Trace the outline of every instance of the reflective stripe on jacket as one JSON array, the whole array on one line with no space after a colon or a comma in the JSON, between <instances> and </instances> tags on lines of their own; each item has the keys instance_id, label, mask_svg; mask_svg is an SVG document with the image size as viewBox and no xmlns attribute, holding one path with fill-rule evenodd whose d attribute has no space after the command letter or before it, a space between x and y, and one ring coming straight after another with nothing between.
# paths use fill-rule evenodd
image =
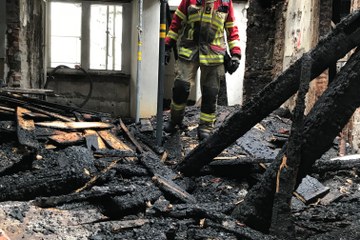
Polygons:
<instances>
[{"instance_id":1,"label":"reflective stripe on jacket","mask_svg":"<svg viewBox=\"0 0 360 240\"><path fill-rule=\"evenodd\" d=\"M241 53L239 42L238 27L234 24L235 20L232 0L182 0L174 15L167 35L165 40L165 44L174 45L179 38L179 57L186 60L196 61L200 61L200 64L209 65L214 65L223 63L226 49L226 45L224 33L226 33L227 40L231 55L240 55Z\"/></svg>"}]
</instances>

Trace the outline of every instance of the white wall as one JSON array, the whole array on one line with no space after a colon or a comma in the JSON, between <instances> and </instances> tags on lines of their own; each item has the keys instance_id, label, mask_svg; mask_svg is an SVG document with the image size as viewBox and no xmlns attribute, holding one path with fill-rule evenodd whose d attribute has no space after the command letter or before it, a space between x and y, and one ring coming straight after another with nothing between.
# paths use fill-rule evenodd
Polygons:
<instances>
[{"instance_id":1,"label":"white wall","mask_svg":"<svg viewBox=\"0 0 360 240\"><path fill-rule=\"evenodd\" d=\"M317 0L305 0L301 1L293 0L288 0L288 6L286 15L285 32L285 44L283 70L287 69L292 63L302 56L303 53L309 51L314 45L317 39L318 32L315 28L314 24L317 17L314 10Z\"/></svg>"},{"instance_id":2,"label":"white wall","mask_svg":"<svg viewBox=\"0 0 360 240\"><path fill-rule=\"evenodd\" d=\"M243 94L243 82L245 70L245 61L246 61L245 57L247 37L246 33L247 27L247 10L249 6L248 3L240 2L242 3L233 3L235 12L236 23L238 27L239 31L240 41L240 45L242 53L242 57L239 68L236 72L231 75L227 73L226 76L227 85L228 103L230 106L238 104L242 104L243 98L242 100Z\"/></svg>"},{"instance_id":3,"label":"white wall","mask_svg":"<svg viewBox=\"0 0 360 240\"><path fill-rule=\"evenodd\" d=\"M146 118L155 115L157 110L158 67L159 47L159 35L160 13L160 1L156 0L144 0L143 18L142 47L142 54L141 75L139 85L139 100L140 104L139 108L140 118ZM131 115L135 118L136 104L136 89L137 67L137 45L138 39L137 35L138 17L138 1L133 1L132 42L131 47L132 51L131 70L131 95L130 106Z\"/></svg>"},{"instance_id":4,"label":"white wall","mask_svg":"<svg viewBox=\"0 0 360 240\"><path fill-rule=\"evenodd\" d=\"M6 2L4 1L0 1L0 60L1 58L0 64L2 64L0 67L0 80L4 79L4 74L3 70L5 66L4 62L5 56L5 44L6 20Z\"/></svg>"}]
</instances>

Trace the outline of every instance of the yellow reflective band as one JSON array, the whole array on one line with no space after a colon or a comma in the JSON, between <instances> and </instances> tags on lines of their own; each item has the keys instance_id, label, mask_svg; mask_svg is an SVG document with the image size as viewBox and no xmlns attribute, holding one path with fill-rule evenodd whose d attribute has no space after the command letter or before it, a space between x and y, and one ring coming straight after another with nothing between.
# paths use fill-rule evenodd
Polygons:
<instances>
[{"instance_id":1,"label":"yellow reflective band","mask_svg":"<svg viewBox=\"0 0 360 240\"><path fill-rule=\"evenodd\" d=\"M171 104L171 109L178 111L183 110L185 109L186 105L187 104L177 104L172 101Z\"/></svg>"},{"instance_id":2,"label":"yellow reflective band","mask_svg":"<svg viewBox=\"0 0 360 240\"><path fill-rule=\"evenodd\" d=\"M193 40L194 29L190 29L188 32L188 39Z\"/></svg>"},{"instance_id":3,"label":"yellow reflective band","mask_svg":"<svg viewBox=\"0 0 360 240\"><path fill-rule=\"evenodd\" d=\"M165 38L166 36L166 32L160 32L160 38Z\"/></svg>"},{"instance_id":4,"label":"yellow reflective band","mask_svg":"<svg viewBox=\"0 0 360 240\"><path fill-rule=\"evenodd\" d=\"M216 117L215 113L211 114L207 114L202 112L200 114L200 120L203 121L212 123L215 122L216 118Z\"/></svg>"},{"instance_id":5,"label":"yellow reflective band","mask_svg":"<svg viewBox=\"0 0 360 240\"><path fill-rule=\"evenodd\" d=\"M224 59L224 56L219 54L215 55L206 55L200 54L200 63L206 64L223 63Z\"/></svg>"},{"instance_id":6,"label":"yellow reflective band","mask_svg":"<svg viewBox=\"0 0 360 240\"><path fill-rule=\"evenodd\" d=\"M190 15L188 19L188 23L191 23L196 22L201 20L199 19L201 19L199 14L192 14L194 15Z\"/></svg>"},{"instance_id":7,"label":"yellow reflective band","mask_svg":"<svg viewBox=\"0 0 360 240\"><path fill-rule=\"evenodd\" d=\"M138 60L141 61L142 59L142 52L138 52Z\"/></svg>"},{"instance_id":8,"label":"yellow reflective band","mask_svg":"<svg viewBox=\"0 0 360 240\"><path fill-rule=\"evenodd\" d=\"M218 29L222 29L222 31L224 27L224 23L220 20L215 18L214 20L213 18L212 24L218 28Z\"/></svg>"},{"instance_id":9,"label":"yellow reflective band","mask_svg":"<svg viewBox=\"0 0 360 240\"><path fill-rule=\"evenodd\" d=\"M178 34L171 30L170 29L167 35L168 37L173 39L176 40L178 39Z\"/></svg>"},{"instance_id":10,"label":"yellow reflective band","mask_svg":"<svg viewBox=\"0 0 360 240\"><path fill-rule=\"evenodd\" d=\"M183 14L178 8L175 12L176 15L183 20L186 18L185 14Z\"/></svg>"},{"instance_id":11,"label":"yellow reflective band","mask_svg":"<svg viewBox=\"0 0 360 240\"><path fill-rule=\"evenodd\" d=\"M240 44L239 40L234 40L229 42L228 43L230 49L231 49L235 47L239 47L240 45Z\"/></svg>"},{"instance_id":12,"label":"yellow reflective band","mask_svg":"<svg viewBox=\"0 0 360 240\"><path fill-rule=\"evenodd\" d=\"M226 22L225 25L226 28L231 28L235 26L235 23L233 22Z\"/></svg>"},{"instance_id":13,"label":"yellow reflective band","mask_svg":"<svg viewBox=\"0 0 360 240\"><path fill-rule=\"evenodd\" d=\"M142 46L142 42L140 41L138 41L138 46Z\"/></svg>"},{"instance_id":14,"label":"yellow reflective band","mask_svg":"<svg viewBox=\"0 0 360 240\"><path fill-rule=\"evenodd\" d=\"M160 24L160 30L166 30L166 24Z\"/></svg>"},{"instance_id":15,"label":"yellow reflective band","mask_svg":"<svg viewBox=\"0 0 360 240\"><path fill-rule=\"evenodd\" d=\"M212 19L212 15L210 14L204 14L202 18L202 22L211 23Z\"/></svg>"},{"instance_id":16,"label":"yellow reflective band","mask_svg":"<svg viewBox=\"0 0 360 240\"><path fill-rule=\"evenodd\" d=\"M219 46L223 47L222 46L223 41L224 42L222 38L216 37L215 38L212 43L212 45Z\"/></svg>"},{"instance_id":17,"label":"yellow reflective band","mask_svg":"<svg viewBox=\"0 0 360 240\"><path fill-rule=\"evenodd\" d=\"M179 51L179 54L187 57L190 57L192 53L192 50L182 47L181 47Z\"/></svg>"}]
</instances>

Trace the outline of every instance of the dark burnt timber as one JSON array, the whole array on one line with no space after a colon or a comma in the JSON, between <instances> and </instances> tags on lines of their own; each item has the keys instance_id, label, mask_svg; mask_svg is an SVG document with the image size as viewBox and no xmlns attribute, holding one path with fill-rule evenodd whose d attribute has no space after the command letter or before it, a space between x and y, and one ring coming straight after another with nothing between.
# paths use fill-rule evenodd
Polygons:
<instances>
[{"instance_id":1,"label":"dark burnt timber","mask_svg":"<svg viewBox=\"0 0 360 240\"><path fill-rule=\"evenodd\" d=\"M295 228L291 213L291 202L292 194L295 188L296 182L296 178L301 160L301 148L303 128L303 123L305 107L305 98L309 88L309 84L311 80L310 75L310 70L311 68L309 55L305 55L303 59L301 74L301 80L296 102L296 106L294 112L294 118L288 143L286 153L283 157L280 167L277 174L276 191L274 196L274 200L270 232L282 239L295 239Z\"/></svg>"},{"instance_id":2,"label":"dark burnt timber","mask_svg":"<svg viewBox=\"0 0 360 240\"><path fill-rule=\"evenodd\" d=\"M304 176L311 171L311 168L315 161L320 158L323 153L329 149L333 142L333 140L349 120L355 110L360 104L360 96L357 91L360 87L360 52L356 52L349 60L326 90L306 117L304 123L303 142L301 148L301 162L297 178L297 184L299 184ZM284 147L272 165L268 168L260 182L253 187L246 196L245 201L234 210L233 216L254 228L263 231L268 231L270 224L273 201L276 184L276 175L282 161L284 154Z\"/></svg>"},{"instance_id":3,"label":"dark burnt timber","mask_svg":"<svg viewBox=\"0 0 360 240\"><path fill-rule=\"evenodd\" d=\"M177 176L172 170L165 166L155 154L149 152L145 152L139 159L139 160L147 169L153 176L153 180L157 185L160 189L184 202L188 202L192 203L196 202L196 199L184 190L177 184L173 181Z\"/></svg>"},{"instance_id":4,"label":"dark burnt timber","mask_svg":"<svg viewBox=\"0 0 360 240\"><path fill-rule=\"evenodd\" d=\"M200 143L196 148L189 153L179 165L178 169L186 175L192 175L198 173L200 169L218 155L226 148L232 144L255 125L268 115L279 107L298 90L299 86L301 70L301 65L304 58L300 58L278 77L269 84L243 106L241 110L235 112L227 118L226 122L205 141ZM333 32L327 35L324 39L320 40L317 46L308 53L311 59L311 80L318 76L329 66L336 63L337 60L341 58L360 43L360 12L358 11L347 17L340 23L336 27Z\"/></svg>"},{"instance_id":5,"label":"dark burnt timber","mask_svg":"<svg viewBox=\"0 0 360 240\"><path fill-rule=\"evenodd\" d=\"M109 197L117 195L120 196L125 194L130 193L134 190L132 186L106 186L104 187L94 187L90 190L79 193L72 193L65 195L57 196L53 196L45 198L45 197L36 198L34 202L35 205L43 208L54 207L67 203L86 201L96 200L100 198L100 199L106 196L110 196Z\"/></svg>"},{"instance_id":6,"label":"dark burnt timber","mask_svg":"<svg viewBox=\"0 0 360 240\"><path fill-rule=\"evenodd\" d=\"M20 145L21 144L28 147L38 149L40 145L36 139L35 134L35 124L33 120L29 120L25 119L23 115L28 112L30 111L26 109L21 107L18 107L16 111L17 118L17 134Z\"/></svg>"},{"instance_id":7,"label":"dark burnt timber","mask_svg":"<svg viewBox=\"0 0 360 240\"><path fill-rule=\"evenodd\" d=\"M86 169L90 174L95 171L93 163L94 160L91 154L86 148L78 147L69 147L58 154L49 155L49 159L46 157L46 161L53 162L53 166L46 165L36 167L41 169L34 171L28 171L6 176L0 178L1 185L0 186L0 201L19 200L30 200L40 196L51 196L69 193L87 182L90 177L84 170Z\"/></svg>"},{"instance_id":8,"label":"dark burnt timber","mask_svg":"<svg viewBox=\"0 0 360 240\"><path fill-rule=\"evenodd\" d=\"M105 215L115 219L118 219L129 214L134 214L145 210L147 202L153 202L157 200L162 194L162 193L157 187L152 184L148 186L148 183L137 183L133 180L134 189L131 193L121 196L117 196L113 197L105 198L103 202L103 205L105 209Z\"/></svg>"},{"instance_id":9,"label":"dark burnt timber","mask_svg":"<svg viewBox=\"0 0 360 240\"><path fill-rule=\"evenodd\" d=\"M331 171L346 170L355 169L359 169L360 167L360 158L356 158L358 159L337 160L317 160L313 166L311 171L315 173L323 173Z\"/></svg>"}]
</instances>

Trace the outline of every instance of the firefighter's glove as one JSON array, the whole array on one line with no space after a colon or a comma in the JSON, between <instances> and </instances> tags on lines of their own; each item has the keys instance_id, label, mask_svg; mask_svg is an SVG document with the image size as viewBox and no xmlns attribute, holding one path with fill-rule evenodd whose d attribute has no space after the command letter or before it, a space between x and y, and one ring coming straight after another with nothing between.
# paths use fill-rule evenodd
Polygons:
<instances>
[{"instance_id":1,"label":"firefighter's glove","mask_svg":"<svg viewBox=\"0 0 360 240\"><path fill-rule=\"evenodd\" d=\"M165 56L164 63L166 65L168 65L170 61L171 55L171 46L169 45L165 45L165 52L164 56L165 54L164 58Z\"/></svg>"},{"instance_id":2,"label":"firefighter's glove","mask_svg":"<svg viewBox=\"0 0 360 240\"><path fill-rule=\"evenodd\" d=\"M234 73L238 68L240 64L240 61L241 57L236 55L234 56L232 56L230 62L227 67L227 69L226 69L229 73L230 74Z\"/></svg>"}]
</instances>

